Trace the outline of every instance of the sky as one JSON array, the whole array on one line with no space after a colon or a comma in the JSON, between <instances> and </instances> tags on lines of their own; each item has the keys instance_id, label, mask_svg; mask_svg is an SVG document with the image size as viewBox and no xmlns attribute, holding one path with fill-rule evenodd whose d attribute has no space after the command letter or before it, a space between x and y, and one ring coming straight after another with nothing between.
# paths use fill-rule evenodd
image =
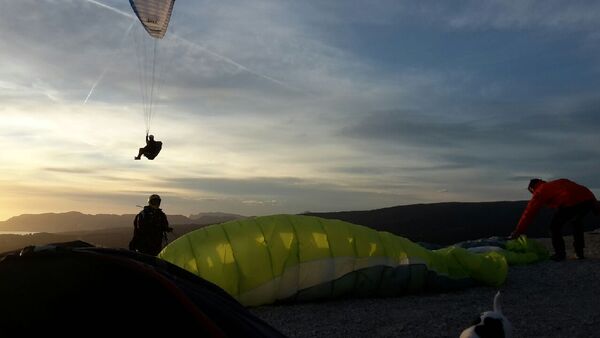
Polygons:
<instances>
[{"instance_id":1,"label":"sky","mask_svg":"<svg viewBox=\"0 0 600 338\"><path fill-rule=\"evenodd\" d=\"M587 186L600 197L600 3L596 1L450 1L260 0L254 1L176 0L166 37L157 42L156 83L150 132L165 145L156 160L132 160L144 142L146 128L140 77L150 72L139 52L152 43L126 0L0 0L0 220L24 213L80 211L86 213L135 214L153 192L161 195L166 213L183 215L217 211L249 215L373 209L414 203L520 200L528 199L527 184L533 176L548 180L565 177Z\"/></svg>"}]
</instances>

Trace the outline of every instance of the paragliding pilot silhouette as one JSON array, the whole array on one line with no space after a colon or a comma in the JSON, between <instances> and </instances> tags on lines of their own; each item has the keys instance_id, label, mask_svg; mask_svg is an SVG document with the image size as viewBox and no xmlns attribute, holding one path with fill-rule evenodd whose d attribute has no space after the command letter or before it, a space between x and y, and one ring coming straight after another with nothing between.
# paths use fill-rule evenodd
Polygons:
<instances>
[{"instance_id":1,"label":"paragliding pilot silhouette","mask_svg":"<svg viewBox=\"0 0 600 338\"><path fill-rule=\"evenodd\" d=\"M148 135L148 132L146 135L146 146L142 148L139 148L139 152L138 155L133 158L136 160L140 160L142 155L143 155L150 160L152 160L158 155L162 148L162 142L160 141L155 141L153 135Z\"/></svg>"},{"instance_id":2,"label":"paragliding pilot silhouette","mask_svg":"<svg viewBox=\"0 0 600 338\"><path fill-rule=\"evenodd\" d=\"M153 193L148 200L148 204L141 212L137 214L134 220L134 230L133 237L129 244L129 249L146 254L155 256L161 251L166 240L166 233L174 231L169 225L166 214L160 208L161 199L159 195Z\"/></svg>"}]
</instances>

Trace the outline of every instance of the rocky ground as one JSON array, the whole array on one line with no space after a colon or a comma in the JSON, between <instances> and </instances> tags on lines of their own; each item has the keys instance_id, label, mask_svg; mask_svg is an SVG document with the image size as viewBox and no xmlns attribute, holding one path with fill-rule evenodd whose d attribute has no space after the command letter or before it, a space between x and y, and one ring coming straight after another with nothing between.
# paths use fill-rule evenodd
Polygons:
<instances>
[{"instance_id":1,"label":"rocky ground","mask_svg":"<svg viewBox=\"0 0 600 338\"><path fill-rule=\"evenodd\" d=\"M312 303L258 307L250 311L291 337L457 337L481 311L491 310L496 288L486 287L478 287L450 293L428 294L391 298L351 299ZM600 232L586 232L586 260L569 259L562 262L549 261L531 265L510 267L508 279L501 288L504 313L513 324L513 337L600 337ZM550 248L550 239L538 239ZM565 237L568 249L572 241L572 237ZM567 256L573 257L572 250Z\"/></svg>"}]
</instances>

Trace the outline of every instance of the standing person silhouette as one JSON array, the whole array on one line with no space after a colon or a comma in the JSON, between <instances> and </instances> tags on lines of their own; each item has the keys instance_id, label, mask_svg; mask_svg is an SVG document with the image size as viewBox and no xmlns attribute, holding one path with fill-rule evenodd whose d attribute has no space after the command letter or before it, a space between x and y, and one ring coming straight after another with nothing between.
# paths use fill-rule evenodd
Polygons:
<instances>
[{"instance_id":1,"label":"standing person silhouette","mask_svg":"<svg viewBox=\"0 0 600 338\"><path fill-rule=\"evenodd\" d=\"M166 237L166 233L174 230L169 225L166 214L160 208L161 199L159 195L154 194L149 197L147 206L139 213L135 216L134 223L134 230L133 237L129 244L129 249L150 255L156 256L162 250Z\"/></svg>"}]
</instances>

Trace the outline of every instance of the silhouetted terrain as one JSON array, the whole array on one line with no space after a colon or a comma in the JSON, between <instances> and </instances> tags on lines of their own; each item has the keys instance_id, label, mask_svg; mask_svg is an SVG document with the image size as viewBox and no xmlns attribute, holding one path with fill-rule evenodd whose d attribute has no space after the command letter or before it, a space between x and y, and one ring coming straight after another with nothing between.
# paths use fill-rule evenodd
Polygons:
<instances>
[{"instance_id":1,"label":"silhouetted terrain","mask_svg":"<svg viewBox=\"0 0 600 338\"><path fill-rule=\"evenodd\" d=\"M241 219L247 217L241 215L235 214L216 212L207 212L205 213L193 214L188 217L194 222L192 223L201 224L217 224L236 219Z\"/></svg>"},{"instance_id":2,"label":"silhouetted terrain","mask_svg":"<svg viewBox=\"0 0 600 338\"><path fill-rule=\"evenodd\" d=\"M413 241L443 244L451 244L466 240L498 236L507 236L515 227L528 201L510 201L512 202L447 203L419 204L393 207L366 211L355 211L320 213L306 213L310 215L333 219L338 219L407 237ZM109 247L126 248L132 235L132 222L135 215L87 215L75 212L60 214L21 215L0 223L0 230L27 231L43 231L44 233L20 236L16 235L0 235L0 252L14 250L25 246L75 240L82 240L98 246ZM239 215L220 213L205 213L187 217L179 215L169 215L169 220L175 230L168 238L172 240L188 232L210 224L219 223L243 217ZM548 227L553 211L543 209L526 233L531 237L548 237ZM600 217L589 215L586 219L586 229L591 230L600 227ZM570 229L566 227L565 232L569 233Z\"/></svg>"},{"instance_id":3,"label":"silhouetted terrain","mask_svg":"<svg viewBox=\"0 0 600 338\"><path fill-rule=\"evenodd\" d=\"M331 219L338 219L357 224L363 225L377 230L390 232L418 242L426 242L442 244L451 244L465 240L483 238L494 236L508 236L515 227L527 205L527 201L501 201L497 202L479 202L471 203L457 202L407 205L366 211L358 211L311 213L305 214ZM531 237L549 237L548 226L554 211L550 209L542 209L535 221L528 229L527 235ZM585 220L586 230L597 229L600 225L600 217L589 215ZM570 233L570 229L566 229L566 233Z\"/></svg>"},{"instance_id":4,"label":"silhouetted terrain","mask_svg":"<svg viewBox=\"0 0 600 338\"><path fill-rule=\"evenodd\" d=\"M0 231L17 231L48 232L53 233L73 231L84 231L102 229L130 227L136 214L114 215L116 214L101 214L93 215L72 211L73 212L59 213L27 214L13 217L5 221L0 221ZM234 214L222 213L200 213L189 217L181 215L168 215L169 222L172 224L192 224L203 225L219 223L234 219L244 218L244 216Z\"/></svg>"},{"instance_id":5,"label":"silhouetted terrain","mask_svg":"<svg viewBox=\"0 0 600 338\"><path fill-rule=\"evenodd\" d=\"M44 232L49 232L53 233L71 231L89 230L115 228L126 227L131 226L135 214L116 215L112 214L101 214L93 215L72 211L73 212L60 213L26 214L13 217L4 222L0 222L0 230L5 231L21 231ZM189 224L194 222L187 217L180 215L167 215L171 224Z\"/></svg>"},{"instance_id":6,"label":"silhouetted terrain","mask_svg":"<svg viewBox=\"0 0 600 338\"><path fill-rule=\"evenodd\" d=\"M498 287L475 287L455 292L413 295L387 298L354 298L323 302L263 306L250 311L291 337L456 337L480 311L490 310L493 297ZM586 233L586 259L582 261L570 260L558 263L550 261L510 268L507 281L502 285L504 312L514 325L514 337L589 337L597 335L600 319L596 301L599 290L600 266L600 231ZM336 218L390 232L418 241L452 243L468 239L510 234L526 205L526 201L510 202L460 203L441 203L400 206L376 210L308 214L328 218ZM99 230L25 235L0 235L0 252L15 250L28 245L79 240L106 247L127 247L132 234L131 218L124 227ZM527 233L532 237L546 237L552 210L544 210ZM206 225L174 225L175 230L170 239ZM600 223L600 217L587 216L586 228L596 228ZM569 257L573 255L571 246L572 238L565 238ZM550 240L546 238L539 240L551 250Z\"/></svg>"},{"instance_id":7,"label":"silhouetted terrain","mask_svg":"<svg viewBox=\"0 0 600 338\"><path fill-rule=\"evenodd\" d=\"M15 250L31 245L40 245L77 240L81 240L102 247L127 248L133 232L133 220L136 215L88 215L77 212L69 212L67 213L54 213L16 216L4 222L0 222L0 231L30 231L39 233L24 235L18 235L8 234L0 235L0 253ZM222 213L193 214L194 219L179 215L169 215L168 219L174 231L168 235L169 242L190 231L212 224L224 222L229 220L243 218L244 216Z\"/></svg>"},{"instance_id":8,"label":"silhouetted terrain","mask_svg":"<svg viewBox=\"0 0 600 338\"><path fill-rule=\"evenodd\" d=\"M54 233L38 233L26 235L14 235L10 234L0 235L0 253L11 251L31 245L43 245L51 243L55 243L79 240L101 247L122 248L128 248L129 241L131 240L133 232L133 226L128 227L85 231L81 231ZM207 225L189 224L184 225L173 225L174 231L168 235L169 242L190 231L206 226Z\"/></svg>"}]
</instances>

